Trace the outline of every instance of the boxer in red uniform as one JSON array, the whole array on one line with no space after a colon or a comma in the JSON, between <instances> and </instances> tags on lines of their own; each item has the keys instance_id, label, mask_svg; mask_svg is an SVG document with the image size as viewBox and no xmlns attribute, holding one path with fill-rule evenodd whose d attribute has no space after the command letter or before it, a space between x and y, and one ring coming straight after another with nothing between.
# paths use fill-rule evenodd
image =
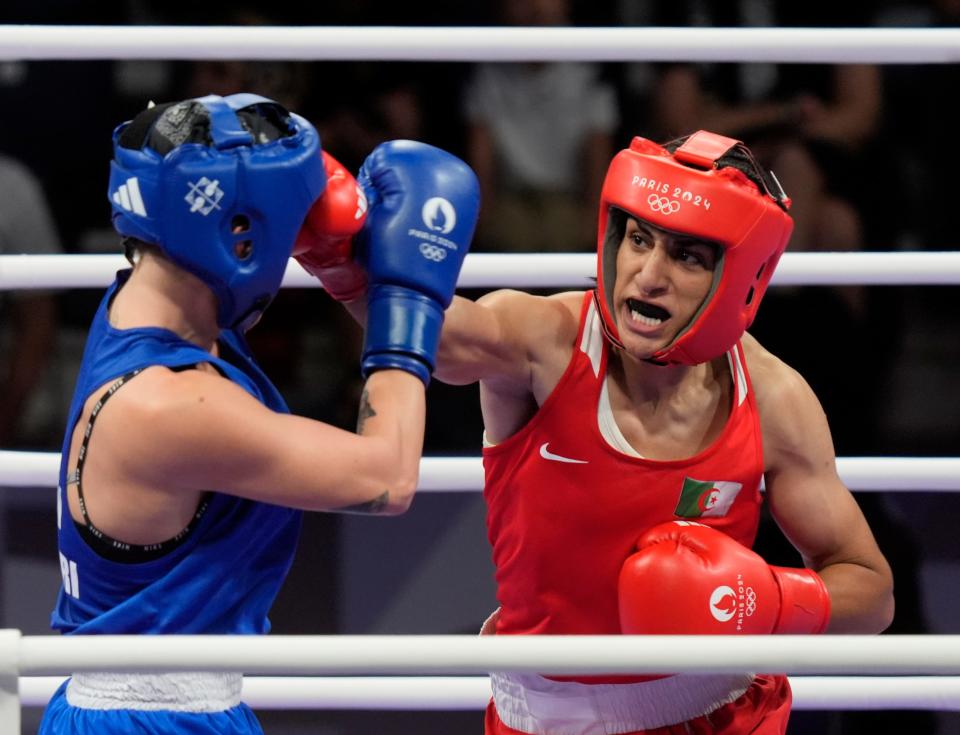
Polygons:
<instances>
[{"instance_id":1,"label":"boxer in red uniform","mask_svg":"<svg viewBox=\"0 0 960 735\"><path fill-rule=\"evenodd\" d=\"M829 429L818 400L802 377L746 334L792 229L788 199L773 176L759 168L748 149L736 140L702 131L662 146L638 137L612 160L600 199L597 289L542 297L503 289L473 301L455 297L443 327L436 376L452 385L479 382L485 429L485 496L501 608L483 628L497 634L636 634L879 633L893 615L892 575L854 498L838 477ZM485 726L488 734L585 735L589 733L784 733L792 700L786 677L757 674L565 678L495 673ZM803 570L771 567L752 550L764 495L778 524L805 561ZM348 308L363 319L361 299Z\"/></svg>"}]
</instances>

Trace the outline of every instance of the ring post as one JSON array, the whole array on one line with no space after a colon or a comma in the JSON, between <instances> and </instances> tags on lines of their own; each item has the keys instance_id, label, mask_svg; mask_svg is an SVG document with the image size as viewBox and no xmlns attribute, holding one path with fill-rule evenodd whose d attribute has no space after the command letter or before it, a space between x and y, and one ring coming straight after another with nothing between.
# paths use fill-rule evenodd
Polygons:
<instances>
[{"instance_id":1,"label":"ring post","mask_svg":"<svg viewBox=\"0 0 960 735\"><path fill-rule=\"evenodd\" d=\"M20 719L21 708L18 688L21 632L15 629L2 629L0 633L0 733L19 733L21 728Z\"/></svg>"}]
</instances>

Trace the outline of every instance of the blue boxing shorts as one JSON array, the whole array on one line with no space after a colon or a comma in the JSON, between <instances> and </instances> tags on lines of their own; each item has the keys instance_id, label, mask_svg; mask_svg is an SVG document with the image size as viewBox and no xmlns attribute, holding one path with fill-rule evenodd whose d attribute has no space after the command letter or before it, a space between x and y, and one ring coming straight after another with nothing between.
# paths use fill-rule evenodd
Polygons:
<instances>
[{"instance_id":1,"label":"blue boxing shorts","mask_svg":"<svg viewBox=\"0 0 960 735\"><path fill-rule=\"evenodd\" d=\"M198 735L263 735L263 730L249 706L239 701L242 679L239 675L198 673L180 674L97 674L76 675L62 684L48 703L37 735Z\"/></svg>"}]
</instances>

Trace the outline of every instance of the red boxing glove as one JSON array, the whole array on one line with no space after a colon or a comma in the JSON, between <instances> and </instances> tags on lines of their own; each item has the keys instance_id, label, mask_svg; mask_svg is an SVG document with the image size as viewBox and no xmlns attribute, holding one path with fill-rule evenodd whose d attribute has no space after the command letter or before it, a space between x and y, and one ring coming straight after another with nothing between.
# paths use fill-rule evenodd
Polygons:
<instances>
[{"instance_id":1,"label":"red boxing glove","mask_svg":"<svg viewBox=\"0 0 960 735\"><path fill-rule=\"evenodd\" d=\"M619 607L622 632L628 634L714 634L823 633L829 621L830 599L822 579L812 570L769 566L761 557L726 534L696 522L676 521L659 524L642 535L636 544L638 549L623 565L619 579Z\"/></svg>"},{"instance_id":2,"label":"red boxing glove","mask_svg":"<svg viewBox=\"0 0 960 735\"><path fill-rule=\"evenodd\" d=\"M335 299L342 301L352 301L366 292L367 280L364 270L353 258L352 238L362 227L366 219L367 201L355 178L332 156L323 150L322 154L327 177L326 189L308 212L294 245L293 255L305 270L320 279L326 291Z\"/></svg>"}]
</instances>

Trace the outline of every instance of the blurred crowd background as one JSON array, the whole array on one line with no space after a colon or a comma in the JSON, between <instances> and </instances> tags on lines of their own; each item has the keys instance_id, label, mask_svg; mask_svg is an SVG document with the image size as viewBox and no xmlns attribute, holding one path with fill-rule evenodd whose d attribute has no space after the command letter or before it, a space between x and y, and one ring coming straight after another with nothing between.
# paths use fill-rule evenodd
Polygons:
<instances>
[{"instance_id":1,"label":"blurred crowd background","mask_svg":"<svg viewBox=\"0 0 960 735\"><path fill-rule=\"evenodd\" d=\"M201 61L0 61L0 253L118 253L106 196L111 128L154 102L249 90L276 99L316 123L325 148L354 171L377 142L412 137L449 149L471 163L482 181L483 207L474 252L587 252L594 251L598 193L609 159L636 134L661 141L704 128L742 139L774 170L793 201L796 226L790 251L956 250L953 216L959 148L947 102L960 86L958 65L870 65L623 63L468 64L464 63ZM773 287L751 332L806 377L820 397L830 420L838 456L960 456L959 287ZM474 633L496 603L480 493L421 494L408 515L394 520L313 514L307 520L296 565L272 616L275 633ZM493 0L486 2L335 0L311 5L133 0L3 0L0 23L79 24L612 26L951 27L960 24L960 0L845 2L766 0ZM94 290L0 292L0 448L58 452L85 332L101 293ZM286 289L250 336L255 353L296 412L352 429L358 400L360 331L320 289ZM905 492L857 494L896 575L897 615L890 633L960 633L960 550L955 541L960 499L950 494ZM49 488L0 489L0 626L47 634L49 613L58 585L54 500ZM287 713L262 713L268 735L363 733L479 733L481 713ZM452 388L434 381L429 393L426 455L478 455L482 430L476 387ZM915 713L796 713L791 733L871 733L881 721L913 733L960 733L957 715ZM759 550L773 563L800 564L771 522L762 524ZM32 732L33 714L26 712L23 732Z\"/></svg>"}]
</instances>

